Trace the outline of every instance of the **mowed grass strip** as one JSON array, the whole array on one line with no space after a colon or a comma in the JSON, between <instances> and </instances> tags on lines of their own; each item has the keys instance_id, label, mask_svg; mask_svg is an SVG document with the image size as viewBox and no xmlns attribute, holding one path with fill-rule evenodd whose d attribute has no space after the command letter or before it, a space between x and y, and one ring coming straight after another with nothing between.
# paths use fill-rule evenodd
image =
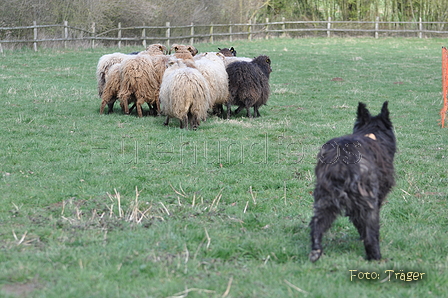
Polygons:
<instances>
[{"instance_id":1,"label":"mowed grass strip","mask_svg":"<svg viewBox=\"0 0 448 298\"><path fill-rule=\"evenodd\" d=\"M317 38L285 39L197 45L199 52L216 51L218 47L234 46L240 56L269 55L272 61L271 94L268 105L260 108L261 118L247 119L241 114L228 120L211 117L195 131L180 130L175 119L166 127L162 125L165 118L124 116L116 104L116 114L100 115L95 75L96 64L101 55L118 51L131 52L140 48L69 50L7 51L0 58L1 99L0 188L2 203L0 207L0 292L7 297L291 297L370 297L382 295L393 297L445 296L448 282L447 233L448 132L438 125L441 96L441 47L446 45L442 39L396 39L346 38L324 39ZM313 265L308 259L310 245L308 224L312 214L315 161L318 150L328 139L352 132L358 102L362 100L375 115L387 99L398 142L396 161L397 184L381 210L380 244L384 260L380 262L367 262L357 231L346 218L339 218L324 237L324 256Z\"/></svg>"}]
</instances>

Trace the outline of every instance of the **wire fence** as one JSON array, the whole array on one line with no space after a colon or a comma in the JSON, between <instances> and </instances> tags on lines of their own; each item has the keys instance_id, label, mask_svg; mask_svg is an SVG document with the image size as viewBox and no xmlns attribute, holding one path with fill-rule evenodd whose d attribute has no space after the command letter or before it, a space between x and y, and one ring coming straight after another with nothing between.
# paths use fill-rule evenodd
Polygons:
<instances>
[{"instance_id":1,"label":"wire fence","mask_svg":"<svg viewBox=\"0 0 448 298\"><path fill-rule=\"evenodd\" d=\"M11 27L0 27L0 52L4 49L13 49L19 47L31 47L36 51L41 47L113 47L144 45L155 43L162 43L168 46L174 43L187 43L191 44L205 42L232 42L236 40L268 39L282 37L347 37L370 36L374 38L387 37L414 37L419 38L444 37L448 36L448 22L423 22L420 18L418 22L388 21L381 21L379 17L372 21L334 21L330 18L324 21L291 21L269 22L268 18L264 23L251 22L238 24L219 24L199 25L193 24L182 26L172 26L169 21L163 26L148 26L122 27L120 22L116 28L97 33L94 22L89 28L82 28L70 26L66 20L63 24L39 25L35 21L31 26Z\"/></svg>"}]
</instances>

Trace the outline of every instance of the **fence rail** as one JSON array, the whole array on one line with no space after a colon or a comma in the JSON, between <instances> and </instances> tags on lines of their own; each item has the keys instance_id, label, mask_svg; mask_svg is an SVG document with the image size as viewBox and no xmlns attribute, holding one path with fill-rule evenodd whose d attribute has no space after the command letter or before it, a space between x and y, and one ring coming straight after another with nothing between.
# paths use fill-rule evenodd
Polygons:
<instances>
[{"instance_id":1,"label":"fence rail","mask_svg":"<svg viewBox=\"0 0 448 298\"><path fill-rule=\"evenodd\" d=\"M185 42L192 44L196 42L204 42L227 41L231 42L235 39L243 39L270 38L286 36L294 37L313 36L331 37L336 36L370 36L377 38L384 36L399 36L423 38L428 37L446 37L448 33L448 22L423 22L420 18L419 22L406 22L402 21L392 22L382 22L378 17L373 21L334 21L330 18L325 21L292 21L270 22L267 18L265 23L257 23L251 22L239 24L221 24L199 25L173 26L168 22L163 26L139 26L122 28L120 22L116 28L102 32L96 32L94 22L89 29L69 26L67 20L63 24L39 25L34 21L32 26L10 27L0 27L0 51L3 51L3 47L14 47L20 44L32 45L34 50L38 51L38 46L55 46L67 48L70 42L82 42L84 46L93 48L99 45L110 46L136 45L141 44L146 47L147 43L164 43L168 46L173 43Z\"/></svg>"}]
</instances>

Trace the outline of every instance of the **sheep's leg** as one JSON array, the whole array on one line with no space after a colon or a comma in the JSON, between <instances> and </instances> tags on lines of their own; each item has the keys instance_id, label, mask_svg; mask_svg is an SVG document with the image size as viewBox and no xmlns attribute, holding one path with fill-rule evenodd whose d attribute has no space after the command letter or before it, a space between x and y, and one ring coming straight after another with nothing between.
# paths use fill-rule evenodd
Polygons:
<instances>
[{"instance_id":1,"label":"sheep's leg","mask_svg":"<svg viewBox=\"0 0 448 298\"><path fill-rule=\"evenodd\" d=\"M107 103L104 99L101 103L100 110L100 114L103 114L105 106L106 106Z\"/></svg>"},{"instance_id":2,"label":"sheep's leg","mask_svg":"<svg viewBox=\"0 0 448 298\"><path fill-rule=\"evenodd\" d=\"M136 106L136 105L135 101L133 104L129 109L129 113L133 113L132 112Z\"/></svg>"},{"instance_id":3,"label":"sheep's leg","mask_svg":"<svg viewBox=\"0 0 448 298\"><path fill-rule=\"evenodd\" d=\"M108 114L114 113L113 112L113 110L114 104L116 100L111 101L113 102L108 103Z\"/></svg>"},{"instance_id":4,"label":"sheep's leg","mask_svg":"<svg viewBox=\"0 0 448 298\"><path fill-rule=\"evenodd\" d=\"M158 114L157 106L157 102L156 102L152 104L147 103L149 104L148 105L150 109L150 115L154 116L158 116L159 112Z\"/></svg>"},{"instance_id":5,"label":"sheep's leg","mask_svg":"<svg viewBox=\"0 0 448 298\"><path fill-rule=\"evenodd\" d=\"M129 115L130 111L129 110L129 103L128 105L129 100L129 96L125 95L121 95L120 101L120 105L122 110L124 114Z\"/></svg>"},{"instance_id":6,"label":"sheep's leg","mask_svg":"<svg viewBox=\"0 0 448 298\"><path fill-rule=\"evenodd\" d=\"M141 117L139 118L143 117L143 114L141 104L137 103L136 105L137 109L138 117Z\"/></svg>"},{"instance_id":7,"label":"sheep's leg","mask_svg":"<svg viewBox=\"0 0 448 298\"><path fill-rule=\"evenodd\" d=\"M246 107L246 117L251 118L252 118L250 112L250 107L246 106L245 109Z\"/></svg>"},{"instance_id":8,"label":"sheep's leg","mask_svg":"<svg viewBox=\"0 0 448 298\"><path fill-rule=\"evenodd\" d=\"M234 112L235 116L236 115L244 108L243 106L239 106Z\"/></svg>"},{"instance_id":9,"label":"sheep's leg","mask_svg":"<svg viewBox=\"0 0 448 298\"><path fill-rule=\"evenodd\" d=\"M143 117L142 104L142 103L146 102L141 98L139 99L137 99L136 104L137 111L138 115L139 118Z\"/></svg>"},{"instance_id":10,"label":"sheep's leg","mask_svg":"<svg viewBox=\"0 0 448 298\"><path fill-rule=\"evenodd\" d=\"M170 118L171 117L167 116L165 122L163 124L166 126L168 126Z\"/></svg>"},{"instance_id":11,"label":"sheep's leg","mask_svg":"<svg viewBox=\"0 0 448 298\"><path fill-rule=\"evenodd\" d=\"M188 116L186 115L181 119L180 120L180 127L181 129L189 127L188 126Z\"/></svg>"},{"instance_id":12,"label":"sheep's leg","mask_svg":"<svg viewBox=\"0 0 448 298\"><path fill-rule=\"evenodd\" d=\"M159 116L161 113L160 104L159 100L156 100L156 116Z\"/></svg>"},{"instance_id":13,"label":"sheep's leg","mask_svg":"<svg viewBox=\"0 0 448 298\"><path fill-rule=\"evenodd\" d=\"M261 116L259 112L259 107L258 106L254 106L254 117L261 117Z\"/></svg>"},{"instance_id":14,"label":"sheep's leg","mask_svg":"<svg viewBox=\"0 0 448 298\"><path fill-rule=\"evenodd\" d=\"M197 116L195 115L189 114L190 124L190 128L194 130L197 130L198 126L199 126L200 122Z\"/></svg>"},{"instance_id":15,"label":"sheep's leg","mask_svg":"<svg viewBox=\"0 0 448 298\"><path fill-rule=\"evenodd\" d=\"M314 262L318 260L322 254L322 247L321 243L323 235L330 227L333 222L336 218L338 214L335 207L331 206L332 207L320 208L315 207L314 215L310 223L311 231L310 235L311 237L311 251L309 255L310 261Z\"/></svg>"},{"instance_id":16,"label":"sheep's leg","mask_svg":"<svg viewBox=\"0 0 448 298\"><path fill-rule=\"evenodd\" d=\"M160 93L160 90L158 90L155 95L154 101L155 101L156 112L155 116L159 116L161 113L159 97Z\"/></svg>"},{"instance_id":17,"label":"sheep's leg","mask_svg":"<svg viewBox=\"0 0 448 298\"><path fill-rule=\"evenodd\" d=\"M128 105L129 105L129 101L130 99L133 104L130 108L129 110L129 114L130 112L131 114L136 106L136 102L137 100L134 94L131 94L129 97L128 101Z\"/></svg>"},{"instance_id":18,"label":"sheep's leg","mask_svg":"<svg viewBox=\"0 0 448 298\"><path fill-rule=\"evenodd\" d=\"M227 107L227 119L231 119L230 118L232 112L231 111L231 105L230 100L229 103L228 101L226 105Z\"/></svg>"},{"instance_id":19,"label":"sheep's leg","mask_svg":"<svg viewBox=\"0 0 448 298\"><path fill-rule=\"evenodd\" d=\"M215 104L212 109L213 110L213 114L219 117L222 117L223 115L223 110L224 112L223 105L221 104Z\"/></svg>"}]
</instances>

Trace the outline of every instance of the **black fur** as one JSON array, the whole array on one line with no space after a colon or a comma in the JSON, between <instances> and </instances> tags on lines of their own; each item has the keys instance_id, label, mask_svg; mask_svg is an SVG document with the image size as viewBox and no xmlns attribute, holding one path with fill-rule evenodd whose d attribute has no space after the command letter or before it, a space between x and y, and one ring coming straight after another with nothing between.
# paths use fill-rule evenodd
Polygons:
<instances>
[{"instance_id":1,"label":"black fur","mask_svg":"<svg viewBox=\"0 0 448 298\"><path fill-rule=\"evenodd\" d=\"M321 239L323 235L329 228L338 215L345 213L357 229L364 244L368 261L381 259L379 240L379 211L387 195L394 185L394 169L393 162L396 149L396 141L389 116L388 103L387 101L382 106L381 113L376 116L371 116L364 103L359 103L356 120L352 134L332 139L322 146L315 169L316 183L314 194L314 215L310 221L311 233L311 251L309 258L313 262L319 259L322 253Z\"/></svg>"},{"instance_id":2,"label":"black fur","mask_svg":"<svg viewBox=\"0 0 448 298\"><path fill-rule=\"evenodd\" d=\"M236 115L241 109L246 108L247 112L247 117L251 117L249 109L252 107L254 108L254 117L259 117L260 115L258 109L267 102L270 93L269 82L269 77L272 70L270 65L271 61L268 56L261 55L253 59L251 62L239 61L229 64L226 68L229 78L229 86L230 98L227 104L227 118L229 118L231 113L231 105L237 105L239 106L235 113Z\"/></svg>"}]
</instances>

